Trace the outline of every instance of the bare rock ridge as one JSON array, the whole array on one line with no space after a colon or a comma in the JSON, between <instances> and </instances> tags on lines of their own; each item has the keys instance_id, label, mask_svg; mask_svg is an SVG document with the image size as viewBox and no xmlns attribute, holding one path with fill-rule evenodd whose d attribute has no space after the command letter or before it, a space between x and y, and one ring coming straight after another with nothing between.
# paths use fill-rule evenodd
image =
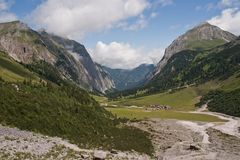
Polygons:
<instances>
[{"instance_id":1,"label":"bare rock ridge","mask_svg":"<svg viewBox=\"0 0 240 160\"><path fill-rule=\"evenodd\" d=\"M47 62L53 66L58 70L61 75L63 79L71 80L82 87L92 90L96 90L104 93L105 91L110 89L114 87L114 83L110 77L106 75L102 69L93 62L85 47L81 44L75 41L64 38L47 33L43 31L41 32L34 31L25 24L19 21L4 23L0 24L0 49L8 54L14 59L19 62L26 64L32 64L41 61Z\"/></svg>"},{"instance_id":2,"label":"bare rock ridge","mask_svg":"<svg viewBox=\"0 0 240 160\"><path fill-rule=\"evenodd\" d=\"M223 30L216 26L214 26L208 23L209 22L204 22L195 27L188 31L184 34L180 36L176 39L166 48L164 56L160 62L157 65L154 71L149 75L148 74L148 79L152 78L160 72L162 68L166 65L168 60L175 54L181 51L188 49L196 50L205 49L209 49L233 40L237 38L236 36L231 33L228 32Z\"/></svg>"}]
</instances>

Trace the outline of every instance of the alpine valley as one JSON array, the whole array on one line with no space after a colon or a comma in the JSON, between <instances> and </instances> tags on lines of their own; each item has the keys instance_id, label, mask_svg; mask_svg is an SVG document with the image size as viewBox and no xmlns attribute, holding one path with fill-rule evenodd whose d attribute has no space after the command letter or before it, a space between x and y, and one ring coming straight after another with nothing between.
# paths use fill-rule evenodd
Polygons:
<instances>
[{"instance_id":1,"label":"alpine valley","mask_svg":"<svg viewBox=\"0 0 240 160\"><path fill-rule=\"evenodd\" d=\"M206 159L211 160L222 159L240 160L240 119L240 37L219 28L206 22L199 24L174 40L165 50L164 56L157 65L149 64L143 64L133 69L113 69L93 61L86 48L78 42L67 38L48 33L44 30L36 31L19 21L0 23L0 159L130 159L189 160Z\"/></svg>"}]
</instances>

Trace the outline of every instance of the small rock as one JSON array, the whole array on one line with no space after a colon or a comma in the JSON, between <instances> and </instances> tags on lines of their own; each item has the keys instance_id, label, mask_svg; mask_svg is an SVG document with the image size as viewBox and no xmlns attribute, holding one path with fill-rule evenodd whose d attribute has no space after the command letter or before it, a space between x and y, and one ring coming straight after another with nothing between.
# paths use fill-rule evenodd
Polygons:
<instances>
[{"instance_id":1,"label":"small rock","mask_svg":"<svg viewBox=\"0 0 240 160\"><path fill-rule=\"evenodd\" d=\"M104 160L105 159L107 155L106 152L102 151L95 151L94 154L94 160Z\"/></svg>"},{"instance_id":2,"label":"small rock","mask_svg":"<svg viewBox=\"0 0 240 160\"><path fill-rule=\"evenodd\" d=\"M194 145L190 145L189 148L189 150L195 151L200 150L200 148Z\"/></svg>"},{"instance_id":3,"label":"small rock","mask_svg":"<svg viewBox=\"0 0 240 160\"><path fill-rule=\"evenodd\" d=\"M118 152L116 150L112 149L111 152L113 154L118 154Z\"/></svg>"},{"instance_id":4,"label":"small rock","mask_svg":"<svg viewBox=\"0 0 240 160\"><path fill-rule=\"evenodd\" d=\"M81 154L81 158L86 159L88 159L90 156L86 154Z\"/></svg>"}]
</instances>

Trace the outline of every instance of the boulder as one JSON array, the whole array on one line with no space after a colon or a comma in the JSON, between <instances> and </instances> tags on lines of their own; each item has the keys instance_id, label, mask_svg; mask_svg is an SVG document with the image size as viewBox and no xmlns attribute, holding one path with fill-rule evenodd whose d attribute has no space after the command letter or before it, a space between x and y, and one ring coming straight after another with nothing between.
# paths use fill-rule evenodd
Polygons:
<instances>
[{"instance_id":1,"label":"boulder","mask_svg":"<svg viewBox=\"0 0 240 160\"><path fill-rule=\"evenodd\" d=\"M94 160L104 160L106 158L107 154L106 152L102 151L95 151L94 154L93 158L94 156Z\"/></svg>"}]
</instances>

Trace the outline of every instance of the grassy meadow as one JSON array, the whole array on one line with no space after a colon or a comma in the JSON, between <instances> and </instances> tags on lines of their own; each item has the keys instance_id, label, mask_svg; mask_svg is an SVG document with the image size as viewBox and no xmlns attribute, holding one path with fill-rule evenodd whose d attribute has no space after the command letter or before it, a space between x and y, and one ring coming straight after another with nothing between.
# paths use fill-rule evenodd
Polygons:
<instances>
[{"instance_id":1,"label":"grassy meadow","mask_svg":"<svg viewBox=\"0 0 240 160\"><path fill-rule=\"evenodd\" d=\"M141 120L144 119L152 118L171 119L183 120L192 121L212 122L224 122L224 120L217 118L219 117L204 114L190 113L186 112L172 111L166 111L162 110L158 111L147 111L142 108L106 108L106 109L114 114L119 117L124 118Z\"/></svg>"},{"instance_id":2,"label":"grassy meadow","mask_svg":"<svg viewBox=\"0 0 240 160\"><path fill-rule=\"evenodd\" d=\"M223 81L210 81L206 83L199 85L195 86L191 86L186 88L170 92L160 93L144 96L132 98L122 98L115 101L108 101L106 97L98 96L92 96L100 103L107 103L111 106L112 105L116 105L115 107L106 107L106 109L114 114L119 117L133 119L157 118L168 119L173 119L194 121L213 122L217 122L224 121L217 117L203 114L188 113L192 111L196 110L195 104L198 103L201 97L209 92L209 91L218 89L225 91L231 91L237 88L240 88L240 78L236 76L233 76ZM146 111L144 108L148 107L150 105L166 105L171 106L171 110L150 111ZM125 106L137 106L143 108L128 108Z\"/></svg>"},{"instance_id":3,"label":"grassy meadow","mask_svg":"<svg viewBox=\"0 0 240 160\"><path fill-rule=\"evenodd\" d=\"M171 106L171 109L175 111L192 111L196 109L195 104L199 102L201 96L206 94L210 91L213 90L218 89L226 91L230 91L235 89L239 87L240 89L240 78L235 76L233 76L223 81L210 81L206 83L200 85L188 87L186 88L174 91L167 92L154 94L150 95L131 98L122 98L115 101L111 101L108 103L112 105L123 106L132 106L132 105L140 107L146 107L150 105L166 105Z\"/></svg>"}]
</instances>

